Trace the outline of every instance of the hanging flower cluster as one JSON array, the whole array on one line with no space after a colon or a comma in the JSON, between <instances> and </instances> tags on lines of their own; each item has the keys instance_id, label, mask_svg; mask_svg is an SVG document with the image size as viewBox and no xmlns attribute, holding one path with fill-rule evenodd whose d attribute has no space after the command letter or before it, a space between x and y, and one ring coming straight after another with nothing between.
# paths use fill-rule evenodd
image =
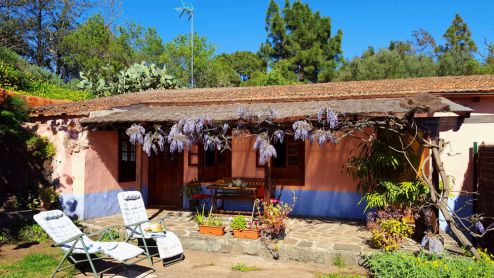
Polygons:
<instances>
[{"instance_id":1,"label":"hanging flower cluster","mask_svg":"<svg viewBox=\"0 0 494 278\"><path fill-rule=\"evenodd\" d=\"M284 131L280 130L276 130L275 132L274 130L273 137L275 145L277 143L283 143L284 137Z\"/></svg>"},{"instance_id":2,"label":"hanging flower cluster","mask_svg":"<svg viewBox=\"0 0 494 278\"><path fill-rule=\"evenodd\" d=\"M273 157L277 157L276 149L275 149L273 145L270 144L269 139L267 133L264 133L257 135L256 140L254 145L254 149L259 151L259 165L263 165Z\"/></svg>"},{"instance_id":3,"label":"hanging flower cluster","mask_svg":"<svg viewBox=\"0 0 494 278\"><path fill-rule=\"evenodd\" d=\"M132 126L126 130L126 133L129 137L129 141L133 144L135 145L135 143L143 144L143 135L145 134L145 130L144 127L138 124L132 124Z\"/></svg>"},{"instance_id":4,"label":"hanging flower cluster","mask_svg":"<svg viewBox=\"0 0 494 278\"><path fill-rule=\"evenodd\" d=\"M144 152L149 156L151 155L151 151L154 151L155 154L158 154L158 146L161 151L165 150L164 149L165 138L164 134L159 125L155 125L155 130L151 132L151 131L146 133L143 140L142 147Z\"/></svg>"},{"instance_id":5,"label":"hanging flower cluster","mask_svg":"<svg viewBox=\"0 0 494 278\"><path fill-rule=\"evenodd\" d=\"M319 122L323 122L325 117L330 129L333 129L337 127L339 123L338 116L331 108L323 108L319 110L317 115L317 119Z\"/></svg>"},{"instance_id":6,"label":"hanging flower cluster","mask_svg":"<svg viewBox=\"0 0 494 278\"><path fill-rule=\"evenodd\" d=\"M313 127L312 126L310 123L304 120L302 121L296 121L293 125L294 135L294 139L296 140L300 139L305 141L307 139L311 139L311 136L310 131L311 133Z\"/></svg>"},{"instance_id":7,"label":"hanging flower cluster","mask_svg":"<svg viewBox=\"0 0 494 278\"><path fill-rule=\"evenodd\" d=\"M320 130L317 130L313 133L316 137L317 135L317 140L320 146L321 145L322 145L329 141L335 144L337 143L337 138L333 133L332 131L328 130L324 130L318 129Z\"/></svg>"}]
</instances>

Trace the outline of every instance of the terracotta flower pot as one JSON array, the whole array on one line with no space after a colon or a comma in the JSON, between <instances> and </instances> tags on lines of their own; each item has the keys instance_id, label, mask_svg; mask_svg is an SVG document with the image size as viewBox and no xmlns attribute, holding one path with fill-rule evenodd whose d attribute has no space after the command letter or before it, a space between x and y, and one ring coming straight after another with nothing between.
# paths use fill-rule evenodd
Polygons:
<instances>
[{"instance_id":1,"label":"terracotta flower pot","mask_svg":"<svg viewBox=\"0 0 494 278\"><path fill-rule=\"evenodd\" d=\"M258 230L246 229L241 230L237 229L234 229L233 232L234 237L237 238L250 239L254 239L254 240L259 238L259 234Z\"/></svg>"},{"instance_id":2,"label":"terracotta flower pot","mask_svg":"<svg viewBox=\"0 0 494 278\"><path fill-rule=\"evenodd\" d=\"M199 232L203 234L208 234L212 235L221 236L225 233L225 226L213 226L199 225Z\"/></svg>"}]
</instances>

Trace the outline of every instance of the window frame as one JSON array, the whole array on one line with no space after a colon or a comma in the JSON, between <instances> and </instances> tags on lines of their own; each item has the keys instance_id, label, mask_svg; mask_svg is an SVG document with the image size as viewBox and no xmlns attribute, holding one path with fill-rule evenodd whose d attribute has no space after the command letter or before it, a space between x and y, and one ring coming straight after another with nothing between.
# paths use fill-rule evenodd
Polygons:
<instances>
[{"instance_id":1,"label":"window frame","mask_svg":"<svg viewBox=\"0 0 494 278\"><path fill-rule=\"evenodd\" d=\"M118 130L118 151L117 149L118 155L118 182L127 182L136 181L136 164L137 156L136 149L135 145L131 144L127 135L124 130ZM122 160L123 156L122 144L125 139L127 146L126 151L127 157L127 161ZM134 154L134 161L131 161L132 151Z\"/></svg>"},{"instance_id":2,"label":"window frame","mask_svg":"<svg viewBox=\"0 0 494 278\"><path fill-rule=\"evenodd\" d=\"M225 178L232 178L232 152L230 149L226 149L221 152L215 148L215 152L214 165L210 166L205 165L204 161L206 152L204 149L203 145L199 143L198 146L198 180L202 182L213 182ZM225 164L218 164L218 157L219 153L225 153Z\"/></svg>"},{"instance_id":3,"label":"window frame","mask_svg":"<svg viewBox=\"0 0 494 278\"><path fill-rule=\"evenodd\" d=\"M271 158L271 179L274 185L282 185L305 186L305 150L306 146L305 141L299 140L294 140L293 138L286 136L283 143L285 147L285 161L283 167L275 166L273 160L277 158ZM298 159L298 164L294 166L289 166L288 161L289 157L295 154L289 154L288 151L289 145L298 145L298 151L297 155ZM264 168L264 165L259 165L259 151L256 151L256 168ZM276 144L274 144L274 145L276 149ZM293 175L294 172L297 175Z\"/></svg>"}]
</instances>

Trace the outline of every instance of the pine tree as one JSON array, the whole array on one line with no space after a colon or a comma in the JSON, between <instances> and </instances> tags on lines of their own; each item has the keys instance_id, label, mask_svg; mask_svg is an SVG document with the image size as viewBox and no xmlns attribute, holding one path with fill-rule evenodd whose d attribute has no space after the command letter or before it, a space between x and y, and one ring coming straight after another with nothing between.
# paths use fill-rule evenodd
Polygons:
<instances>
[{"instance_id":1,"label":"pine tree","mask_svg":"<svg viewBox=\"0 0 494 278\"><path fill-rule=\"evenodd\" d=\"M466 22L462 18L459 14L456 14L454 19L449 27L443 36L446 40L445 45L440 47L439 52L446 52L452 50L469 53L475 52L477 51L477 47L475 43L471 38L471 32Z\"/></svg>"},{"instance_id":2,"label":"pine tree","mask_svg":"<svg viewBox=\"0 0 494 278\"><path fill-rule=\"evenodd\" d=\"M335 36L331 36L331 22L329 17L321 16L319 12L313 12L307 4L297 1L292 4L287 0L281 14L279 8L275 1L271 0L268 7L266 18L266 30L268 34L266 42L261 45L260 54L270 66L282 60L289 61L291 71L295 73L300 81L307 82L316 82L329 81L334 78L336 69L341 61L342 50L341 49L342 31L339 29Z\"/></svg>"}]
</instances>

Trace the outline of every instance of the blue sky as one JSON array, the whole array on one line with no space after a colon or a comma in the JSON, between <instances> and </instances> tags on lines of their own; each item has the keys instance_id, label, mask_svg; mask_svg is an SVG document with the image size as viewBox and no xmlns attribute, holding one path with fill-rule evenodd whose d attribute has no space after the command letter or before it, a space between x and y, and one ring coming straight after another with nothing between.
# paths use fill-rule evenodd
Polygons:
<instances>
[{"instance_id":1,"label":"blue sky","mask_svg":"<svg viewBox=\"0 0 494 278\"><path fill-rule=\"evenodd\" d=\"M314 10L318 10L322 15L331 17L333 30L343 29L343 46L344 56L348 58L359 55L370 45L378 48L387 46L391 40L405 40L411 38L411 31L423 28L430 32L438 42L442 44L442 36L454 17L455 13L460 13L470 27L475 41L481 52L485 50L484 39L494 43L494 0L488 0L393 0L303 0ZM185 3L192 3L196 11L196 30L199 34L207 36L208 40L217 46L217 53L241 50L257 51L261 42L265 40L266 36L264 25L265 14L269 0L189 0ZM123 22L131 20L146 26L154 26L165 41L171 40L177 35L189 32L189 25L184 18L180 19L174 8L180 6L180 0L123 0L121 16L118 21ZM284 0L277 0L282 8Z\"/></svg>"}]
</instances>

